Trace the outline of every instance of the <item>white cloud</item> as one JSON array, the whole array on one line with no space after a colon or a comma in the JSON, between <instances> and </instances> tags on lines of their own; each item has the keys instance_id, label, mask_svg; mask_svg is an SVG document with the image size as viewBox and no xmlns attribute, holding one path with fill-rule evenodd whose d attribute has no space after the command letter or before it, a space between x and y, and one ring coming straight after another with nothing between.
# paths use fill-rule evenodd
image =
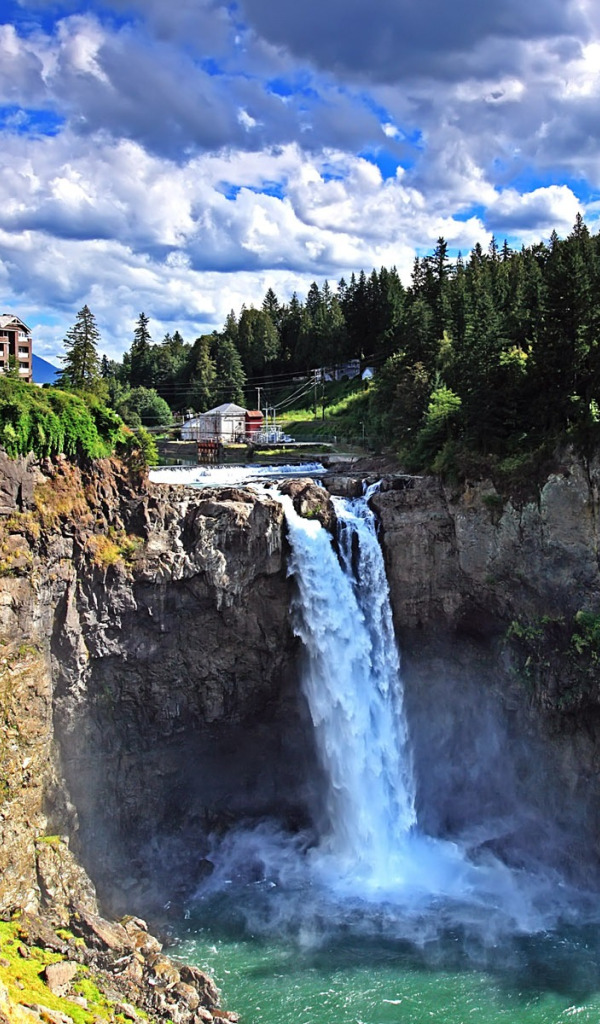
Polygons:
<instances>
[{"instance_id":1,"label":"white cloud","mask_svg":"<svg viewBox=\"0 0 600 1024\"><path fill-rule=\"evenodd\" d=\"M4 256L1 267L15 299L26 291L35 310L58 308L64 318L54 337L59 342L76 311L87 301L98 316L109 351L120 352L131 343L126 325L143 309L166 330L178 324L184 336L221 325L231 306L260 301L267 287L285 288L280 297L287 298L295 287L305 293L312 279L337 278L356 269L395 264L408 277L416 244L443 233L467 246L485 234L479 222L461 223L428 211L424 195L404 185L401 176L384 182L377 168L364 159L329 150L309 157L295 145L250 156L241 151L193 158L181 166L149 154L134 143L98 137L92 151L79 136L61 135L50 139L12 138L11 174L0 181L0 223ZM224 182L237 184L231 199L224 194ZM275 185L281 194L270 195L258 190ZM36 315L18 304L28 323Z\"/></svg>"},{"instance_id":2,"label":"white cloud","mask_svg":"<svg viewBox=\"0 0 600 1024\"><path fill-rule=\"evenodd\" d=\"M103 70L99 61L100 50L106 41L107 37L97 20L89 16L78 15L62 20L58 25L58 36L61 61L76 73L89 75L108 85L108 78Z\"/></svg>"},{"instance_id":3,"label":"white cloud","mask_svg":"<svg viewBox=\"0 0 600 1024\"><path fill-rule=\"evenodd\" d=\"M494 203L490 203L488 209L488 219L496 231L513 235L516 226L524 242L531 243L550 235L553 229L563 236L571 230L581 206L579 201L570 188L564 185L558 186L553 185L536 189L522 194L514 189L506 189L499 193Z\"/></svg>"},{"instance_id":4,"label":"white cloud","mask_svg":"<svg viewBox=\"0 0 600 1024\"><path fill-rule=\"evenodd\" d=\"M345 5L341 33L338 0L319 0L319 34L311 31L308 9L248 0L238 9L215 0L111 0L95 15L92 1L84 12L71 14L47 28L0 26L0 99L9 110L2 137L4 163L0 184L0 273L6 302L39 327L38 340L50 354L85 301L94 309L111 355L129 346L133 324L141 308L151 316L155 338L177 326L186 338L221 324L230 308L261 299L269 285L285 300L295 288L304 294L311 281L394 263L408 281L415 252L430 249L441 234L453 248L468 251L477 240L486 246L491 232L533 242L553 229L568 231L589 190L600 190L600 139L596 128L600 90L600 17L592 0L548 0L546 7L509 0L501 6L465 0L450 8L440 0L420 7L407 0L377 0L368 10L357 0ZM113 20L106 14L112 5L124 18ZM578 197L572 178L582 178L582 195ZM44 116L56 119L46 135Z\"/></svg>"}]
</instances>

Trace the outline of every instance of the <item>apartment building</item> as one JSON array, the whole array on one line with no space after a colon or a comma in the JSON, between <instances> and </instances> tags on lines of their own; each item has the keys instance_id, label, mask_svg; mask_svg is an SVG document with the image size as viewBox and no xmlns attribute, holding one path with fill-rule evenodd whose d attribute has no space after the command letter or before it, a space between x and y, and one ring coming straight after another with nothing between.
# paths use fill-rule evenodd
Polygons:
<instances>
[{"instance_id":1,"label":"apartment building","mask_svg":"<svg viewBox=\"0 0 600 1024\"><path fill-rule=\"evenodd\" d=\"M11 355L15 357L19 370L19 377L26 382L32 382L32 336L30 328L18 317L10 313L0 314L0 372L5 372L9 365Z\"/></svg>"}]
</instances>

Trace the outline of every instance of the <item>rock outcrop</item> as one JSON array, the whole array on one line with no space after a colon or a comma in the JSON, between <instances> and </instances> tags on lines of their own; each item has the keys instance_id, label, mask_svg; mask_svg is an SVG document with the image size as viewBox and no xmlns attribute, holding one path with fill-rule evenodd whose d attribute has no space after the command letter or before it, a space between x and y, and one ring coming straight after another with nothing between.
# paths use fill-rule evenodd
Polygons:
<instances>
[{"instance_id":1,"label":"rock outcrop","mask_svg":"<svg viewBox=\"0 0 600 1024\"><path fill-rule=\"evenodd\" d=\"M300 516L318 520L325 529L334 534L336 527L336 516L331 497L328 491L310 479L301 478L284 481L280 486L281 493L291 497L295 510Z\"/></svg>"},{"instance_id":2,"label":"rock outcrop","mask_svg":"<svg viewBox=\"0 0 600 1024\"><path fill-rule=\"evenodd\" d=\"M288 621L290 581L286 578L284 517L279 503L234 488L215 492L137 484L130 481L120 464L107 460L81 470L64 460L38 465L11 464L1 542L7 552L1 589L0 626L5 640L2 681L8 728L0 753L4 789L0 823L4 873L0 889L0 908L35 907L42 895L36 839L44 834L66 834L99 888L104 906L116 913L142 909L153 914L193 889L206 867L207 834L235 820L272 813L291 822L306 821L313 753L295 672L296 641Z\"/></svg>"},{"instance_id":3,"label":"rock outcrop","mask_svg":"<svg viewBox=\"0 0 600 1024\"><path fill-rule=\"evenodd\" d=\"M285 528L280 503L234 487L213 491L139 483L111 460L86 467L30 461L9 464L0 491L0 630L0 687L6 727L0 746L0 911L20 906L32 913L51 905L61 920L71 921L75 902L89 914L98 914L95 892L77 859L94 880L104 912L147 914L156 921L194 889L206 871L207 836L237 822L273 814L293 828L308 824L318 809L319 771L297 673L298 644L288 620L292 582L287 578ZM371 501L378 514L404 671L422 827L433 834L461 836L525 866L535 854L597 884L600 856L600 696L593 672L578 689L569 631L578 613L600 610L597 503L600 469L566 457L531 503L506 501L489 482L454 489L437 481L389 471ZM334 525L328 494L306 480L288 486L298 510ZM338 466L330 480L331 490L359 494L370 474L343 477ZM509 633L513 623L537 645L527 664ZM169 983L194 1004L193 983L181 974Z\"/></svg>"},{"instance_id":4,"label":"rock outcrop","mask_svg":"<svg viewBox=\"0 0 600 1024\"><path fill-rule=\"evenodd\" d=\"M81 906L75 906L68 921L71 930L58 929L48 917L26 912L3 928L0 938L0 1014L3 1021L33 1024L72 1024L85 1013L85 1020L169 1021L174 1024L210 1024L213 1020L238 1022L238 1014L221 1009L219 992L211 978L197 967L177 963L163 952L161 943L149 933L144 921L135 917L127 917L120 923L111 922ZM19 967L25 962L28 969L24 972Z\"/></svg>"},{"instance_id":5,"label":"rock outcrop","mask_svg":"<svg viewBox=\"0 0 600 1024\"><path fill-rule=\"evenodd\" d=\"M600 610L600 575L598 557L598 490L600 466L587 467L568 453L533 501L518 503L503 499L490 481L459 487L448 486L433 478L398 477L371 498L378 515L405 680L407 709L413 738L421 822L433 834L482 833L493 820L493 847L519 864L540 857L597 883L600 854L600 687L593 661L588 663L582 692L580 663L575 660L571 638L574 618L582 609L595 614ZM520 657L520 647L532 637L530 648Z\"/></svg>"}]
</instances>

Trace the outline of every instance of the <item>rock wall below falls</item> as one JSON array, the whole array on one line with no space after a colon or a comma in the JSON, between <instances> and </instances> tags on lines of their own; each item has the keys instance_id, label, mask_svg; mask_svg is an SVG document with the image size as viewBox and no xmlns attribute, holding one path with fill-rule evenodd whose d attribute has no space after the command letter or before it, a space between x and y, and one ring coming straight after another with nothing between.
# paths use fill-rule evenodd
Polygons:
<instances>
[{"instance_id":1,"label":"rock wall below falls","mask_svg":"<svg viewBox=\"0 0 600 1024\"><path fill-rule=\"evenodd\" d=\"M431 832L478 838L515 862L525 864L540 858L597 884L600 855L600 674L590 661L581 686L583 670L574 657L569 631L578 611L600 612L598 497L600 467L566 454L534 500L518 504L500 497L491 481L451 488L432 478L398 477L372 499L379 516L395 621L403 659L407 710L413 739L421 823ZM528 658L521 658L509 634L514 622L536 639Z\"/></svg>"},{"instance_id":2,"label":"rock wall below falls","mask_svg":"<svg viewBox=\"0 0 600 1024\"><path fill-rule=\"evenodd\" d=\"M40 463L0 461L0 627L3 639L2 703L8 727L1 754L0 831L4 872L0 886L0 910L41 898L35 840L47 833L68 834L108 909L157 915L165 902L186 896L206 869L207 834L240 821L272 814L295 828L319 812L320 773L298 678L301 652L290 625L285 530L280 504L234 488L211 492L132 481L117 462L107 461L81 468L65 462ZM600 693L568 713L558 714L561 673L524 681L505 635L512 620L534 623L546 617L570 619L581 608L600 609L597 501L598 469L566 458L533 502L519 505L503 500L488 482L454 490L431 478L395 476L371 499L379 519L405 679L421 824L432 834L459 836L524 865L539 857L597 882L600 842Z\"/></svg>"},{"instance_id":3,"label":"rock wall below falls","mask_svg":"<svg viewBox=\"0 0 600 1024\"><path fill-rule=\"evenodd\" d=\"M309 789L315 777L314 754L297 680L297 644L289 623L290 584L286 575L282 510L276 502L233 489L215 493L184 488L155 487L129 479L119 464L107 460L82 469L60 460L58 464L4 463L5 516L1 541L5 556L0 627L11 649L10 673L22 669L25 681L19 697L14 691L15 757L21 774L11 780L2 811L16 823L10 834L5 824L6 857L17 856L27 877L0 895L0 906L14 904L18 886L36 896L35 837L51 830L68 833L110 911L140 909L151 912L193 887L203 870L207 833L238 820L273 813L293 824L308 820ZM35 764L25 734L34 724L37 740ZM35 788L35 808L30 807L30 786ZM31 784L23 773L34 768Z\"/></svg>"}]
</instances>

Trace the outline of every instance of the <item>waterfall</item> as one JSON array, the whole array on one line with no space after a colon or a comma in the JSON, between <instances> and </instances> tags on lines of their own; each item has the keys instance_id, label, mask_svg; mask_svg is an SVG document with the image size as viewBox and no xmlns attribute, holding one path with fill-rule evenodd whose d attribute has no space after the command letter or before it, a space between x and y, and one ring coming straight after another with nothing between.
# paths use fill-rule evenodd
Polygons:
<instances>
[{"instance_id":1,"label":"waterfall","mask_svg":"<svg viewBox=\"0 0 600 1024\"><path fill-rule=\"evenodd\" d=\"M241 915L250 934L294 934L302 945L318 944L330 930L352 928L366 935L377 934L421 943L457 926L493 944L501 933L539 931L560 905L554 879L537 879L506 866L487 848L470 849L459 842L426 835L418 827L415 796L416 787L386 575L374 519L365 498L348 501L334 499L338 522L337 545L317 520L298 516L289 497L270 489L285 510L290 548L288 571L296 583L292 611L294 630L303 643L302 684L312 719L326 790L318 809L326 808L316 841L313 833L291 834L270 819L249 827L242 824L215 840L209 857L215 868L201 886L202 900L229 893L236 915Z\"/></svg>"},{"instance_id":2,"label":"waterfall","mask_svg":"<svg viewBox=\"0 0 600 1024\"><path fill-rule=\"evenodd\" d=\"M335 500L340 558L335 554L330 535L316 521L298 517L289 498L283 497L291 548L289 571L296 579L297 593L293 609L295 630L304 643L306 658L303 683L315 729L318 748L328 782L327 807L329 827L318 852L336 864L336 870L375 889L389 883L391 866L398 868L398 857L416 824L414 782L403 702L399 658L395 641L387 580L373 515L365 499Z\"/></svg>"},{"instance_id":3,"label":"waterfall","mask_svg":"<svg viewBox=\"0 0 600 1024\"><path fill-rule=\"evenodd\" d=\"M473 862L458 844L424 835L418 828L415 807L415 785L401 678L385 569L374 518L365 497L350 501L334 499L338 522L337 554L329 533L316 521L298 516L289 497L278 495L286 514L291 551L288 570L297 583L293 609L294 629L303 642L305 655L303 683L328 788L326 799L327 825L317 847L309 851L309 870L331 892L343 897L391 901L407 916L437 897L472 908L478 907L485 922L490 909L501 907L503 920L526 931L538 926L539 919L531 901L517 885L517 877L489 853Z\"/></svg>"}]
</instances>

